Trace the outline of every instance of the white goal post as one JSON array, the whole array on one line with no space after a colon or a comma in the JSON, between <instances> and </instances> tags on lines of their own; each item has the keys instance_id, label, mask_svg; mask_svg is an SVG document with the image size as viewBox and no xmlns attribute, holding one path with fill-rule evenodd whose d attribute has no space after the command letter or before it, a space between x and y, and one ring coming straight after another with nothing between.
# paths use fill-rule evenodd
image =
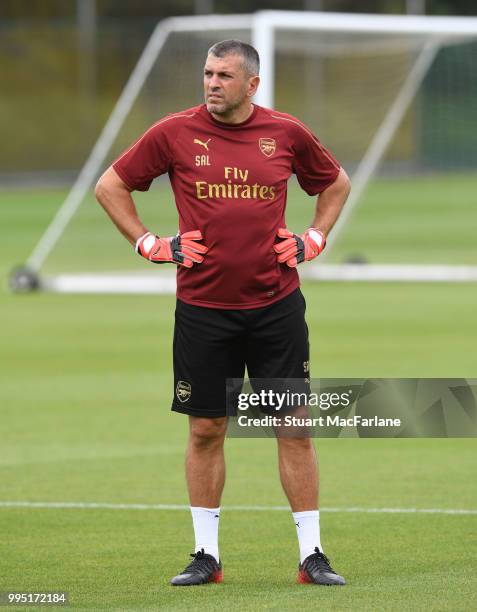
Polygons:
<instances>
[{"instance_id":1,"label":"white goal post","mask_svg":"<svg viewBox=\"0 0 477 612\"><path fill-rule=\"evenodd\" d=\"M126 275L107 276L103 275L62 275L58 277L42 277L43 265L98 177L114 142L168 39L173 33L198 32L243 31L259 51L261 58L261 85L254 101L263 106L274 107L277 41L282 31L309 32L319 35L337 33L344 41L347 35L364 34L377 34L408 38L414 37L417 51L406 75L352 174L352 193L342 215L331 234L327 251L347 222L360 200L365 188L374 174L436 56L442 46L477 40L477 18L375 15L282 11L261 11L251 15L216 15L172 18L159 22L154 30L99 137L70 191L23 267L12 278L12 288L22 290L34 287L53 291L94 292L98 291L129 292L174 291L174 282L168 277L151 282L152 276L135 274L130 284ZM331 280L366 280L477 281L477 266L409 266L332 265L320 262L316 264L310 264L301 271L303 277Z\"/></svg>"}]
</instances>

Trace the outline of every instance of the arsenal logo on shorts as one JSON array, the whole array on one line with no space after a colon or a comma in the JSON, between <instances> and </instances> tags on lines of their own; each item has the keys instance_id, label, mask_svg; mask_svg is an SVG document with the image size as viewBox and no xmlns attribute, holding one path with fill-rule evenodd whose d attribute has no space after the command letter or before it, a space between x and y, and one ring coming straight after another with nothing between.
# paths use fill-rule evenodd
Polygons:
<instances>
[{"instance_id":1,"label":"arsenal logo on shorts","mask_svg":"<svg viewBox=\"0 0 477 612\"><path fill-rule=\"evenodd\" d=\"M276 149L276 143L275 139L271 138L260 138L259 140L259 144L260 150L265 156L269 157L273 155L275 153Z\"/></svg>"},{"instance_id":2,"label":"arsenal logo on shorts","mask_svg":"<svg viewBox=\"0 0 477 612\"><path fill-rule=\"evenodd\" d=\"M179 401L183 403L189 399L191 395L191 384L185 381L179 380L176 386L176 395Z\"/></svg>"}]
</instances>

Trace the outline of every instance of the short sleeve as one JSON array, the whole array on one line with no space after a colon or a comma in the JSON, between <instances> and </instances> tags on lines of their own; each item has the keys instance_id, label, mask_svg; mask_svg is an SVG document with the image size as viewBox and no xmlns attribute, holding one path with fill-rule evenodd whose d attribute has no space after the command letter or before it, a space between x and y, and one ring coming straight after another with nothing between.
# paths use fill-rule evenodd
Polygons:
<instances>
[{"instance_id":1,"label":"short sleeve","mask_svg":"<svg viewBox=\"0 0 477 612\"><path fill-rule=\"evenodd\" d=\"M170 146L167 132L160 123L153 126L115 161L112 165L115 170L120 177L132 190L147 191L155 178L168 171L170 163Z\"/></svg>"},{"instance_id":2,"label":"short sleeve","mask_svg":"<svg viewBox=\"0 0 477 612\"><path fill-rule=\"evenodd\" d=\"M293 131L294 171L301 187L310 195L315 195L320 193L336 180L341 167L339 163L331 153L321 143L316 136L303 125L297 122Z\"/></svg>"}]
</instances>

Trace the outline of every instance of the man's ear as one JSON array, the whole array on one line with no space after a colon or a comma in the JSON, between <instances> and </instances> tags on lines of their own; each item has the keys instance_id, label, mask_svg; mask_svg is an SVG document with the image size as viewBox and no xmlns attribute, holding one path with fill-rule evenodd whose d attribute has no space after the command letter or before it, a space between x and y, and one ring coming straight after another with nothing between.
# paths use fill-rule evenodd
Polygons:
<instances>
[{"instance_id":1,"label":"man's ear","mask_svg":"<svg viewBox=\"0 0 477 612\"><path fill-rule=\"evenodd\" d=\"M251 97L255 94L258 88L260 82L260 78L258 75L250 78L247 95Z\"/></svg>"}]
</instances>

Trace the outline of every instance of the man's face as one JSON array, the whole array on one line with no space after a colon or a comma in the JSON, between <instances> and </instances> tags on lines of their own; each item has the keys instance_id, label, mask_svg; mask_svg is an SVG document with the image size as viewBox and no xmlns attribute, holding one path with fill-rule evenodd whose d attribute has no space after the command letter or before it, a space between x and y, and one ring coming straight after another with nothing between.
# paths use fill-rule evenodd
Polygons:
<instances>
[{"instance_id":1,"label":"man's face","mask_svg":"<svg viewBox=\"0 0 477 612\"><path fill-rule=\"evenodd\" d=\"M213 55L208 55L204 69L204 96L208 112L219 115L227 115L239 108L254 94L258 84L258 77L250 77L244 70L242 57L234 54L219 58Z\"/></svg>"}]
</instances>

